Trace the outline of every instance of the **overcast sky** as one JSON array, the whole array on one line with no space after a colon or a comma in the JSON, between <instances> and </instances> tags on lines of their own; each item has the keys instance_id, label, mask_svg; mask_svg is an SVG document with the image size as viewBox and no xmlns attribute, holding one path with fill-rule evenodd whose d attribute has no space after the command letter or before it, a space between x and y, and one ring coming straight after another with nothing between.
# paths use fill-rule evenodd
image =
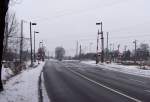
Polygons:
<instances>
[{"instance_id":1,"label":"overcast sky","mask_svg":"<svg viewBox=\"0 0 150 102\"><path fill-rule=\"evenodd\" d=\"M45 43L47 49L52 53L56 46L62 46L67 50L67 55L71 55L75 54L76 42L78 40L82 46L85 53L90 50L94 52L96 51L96 43L97 31L100 26L96 26L96 22L102 21L104 26L103 27L105 40L106 42L106 32L109 32L109 43L114 43L116 49L118 44L121 44L121 50L123 50L125 45L127 45L129 49L133 49L134 45L133 44L133 40L138 39L138 44L142 42L149 43L150 45L150 11L149 13L150 7L150 0L21 0L21 4L16 4L13 8L17 15L20 21L22 18L23 20L37 22L38 25L32 29L41 32L36 36L37 40L37 45L42 39ZM25 28L24 33L27 37L29 34L27 22L24 27ZM90 42L91 43L91 50L90 47Z\"/></svg>"}]
</instances>

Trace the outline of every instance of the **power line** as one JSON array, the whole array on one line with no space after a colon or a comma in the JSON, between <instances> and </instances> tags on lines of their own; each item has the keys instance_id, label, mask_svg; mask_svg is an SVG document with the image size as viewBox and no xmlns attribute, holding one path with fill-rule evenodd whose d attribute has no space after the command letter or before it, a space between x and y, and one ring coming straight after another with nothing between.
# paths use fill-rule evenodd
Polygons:
<instances>
[{"instance_id":1,"label":"power line","mask_svg":"<svg viewBox=\"0 0 150 102\"><path fill-rule=\"evenodd\" d=\"M51 18L44 18L40 20L41 19L34 19L37 20L43 21L52 20L58 18L60 18L66 16L72 15L79 14L87 12L92 11L96 9L105 8L106 7L110 7L116 4L128 1L130 0L117 0L112 2L111 2L101 5L97 5L93 7L84 9L77 10L73 12L65 12L61 14L59 14L55 16L54 16Z\"/></svg>"},{"instance_id":2,"label":"power line","mask_svg":"<svg viewBox=\"0 0 150 102\"><path fill-rule=\"evenodd\" d=\"M133 36L123 36L121 37L121 36L120 37L111 37L111 36L109 36L110 39L117 39L118 40L118 39L126 39L126 40L129 40L127 38L134 39L132 37L136 37L137 39L138 37L147 37L150 36L150 34L145 34L145 35L133 35ZM85 38L85 39L79 39L79 41L88 41L88 40L95 40L94 38L93 39L90 39L90 38L89 39L88 38ZM117 38L119 38L117 39Z\"/></svg>"}]
</instances>

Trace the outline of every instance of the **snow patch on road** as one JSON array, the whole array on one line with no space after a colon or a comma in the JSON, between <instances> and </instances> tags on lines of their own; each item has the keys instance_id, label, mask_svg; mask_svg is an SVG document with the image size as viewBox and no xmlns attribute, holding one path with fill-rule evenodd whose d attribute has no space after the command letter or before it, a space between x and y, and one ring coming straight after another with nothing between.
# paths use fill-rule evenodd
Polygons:
<instances>
[{"instance_id":1,"label":"snow patch on road","mask_svg":"<svg viewBox=\"0 0 150 102\"><path fill-rule=\"evenodd\" d=\"M82 63L87 64L94 66L95 66L102 68L109 69L110 70L117 71L129 74L140 76L149 77L150 79L150 70L144 70L139 68L139 66L131 66L127 65L129 66L125 65L119 65L115 63L107 64L106 63L102 64L97 64L96 66L95 62L96 61L82 61Z\"/></svg>"},{"instance_id":2,"label":"snow patch on road","mask_svg":"<svg viewBox=\"0 0 150 102\"><path fill-rule=\"evenodd\" d=\"M37 67L33 69L33 68L28 69L22 72L21 74L17 75L9 80L4 87L4 91L0 93L0 102L38 102L38 79L41 71L44 65L44 62L40 62L42 63Z\"/></svg>"}]
</instances>

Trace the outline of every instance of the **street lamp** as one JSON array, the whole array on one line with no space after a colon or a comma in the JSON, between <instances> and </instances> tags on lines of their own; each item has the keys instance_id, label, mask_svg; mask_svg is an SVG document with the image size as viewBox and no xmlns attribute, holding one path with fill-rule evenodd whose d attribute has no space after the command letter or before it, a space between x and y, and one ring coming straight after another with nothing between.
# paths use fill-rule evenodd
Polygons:
<instances>
[{"instance_id":1,"label":"street lamp","mask_svg":"<svg viewBox=\"0 0 150 102\"><path fill-rule=\"evenodd\" d=\"M36 58L35 49L35 34L38 33L40 32L38 32L34 31L34 62L36 62Z\"/></svg>"},{"instance_id":2,"label":"street lamp","mask_svg":"<svg viewBox=\"0 0 150 102\"><path fill-rule=\"evenodd\" d=\"M37 25L37 23L34 23L30 22L30 39L31 51L31 57L30 55L31 59L31 68L33 66L33 62L32 53L32 25Z\"/></svg>"},{"instance_id":3,"label":"street lamp","mask_svg":"<svg viewBox=\"0 0 150 102\"><path fill-rule=\"evenodd\" d=\"M100 25L101 27L101 31L100 33L98 29L98 33L97 44L97 54L98 54L98 48L99 38L99 34L101 34L101 45L102 49L101 54L101 61L103 64L104 60L104 40L102 26L103 26L102 22L98 22L97 24L96 22L96 25ZM98 58L96 63L100 62L99 61L99 60ZM97 55L97 56L98 56L98 55Z\"/></svg>"},{"instance_id":4,"label":"street lamp","mask_svg":"<svg viewBox=\"0 0 150 102\"><path fill-rule=\"evenodd\" d=\"M33 25L37 25L37 23L30 23Z\"/></svg>"},{"instance_id":5,"label":"street lamp","mask_svg":"<svg viewBox=\"0 0 150 102\"><path fill-rule=\"evenodd\" d=\"M40 45L44 43L43 42L39 42L39 47L40 49Z\"/></svg>"}]
</instances>

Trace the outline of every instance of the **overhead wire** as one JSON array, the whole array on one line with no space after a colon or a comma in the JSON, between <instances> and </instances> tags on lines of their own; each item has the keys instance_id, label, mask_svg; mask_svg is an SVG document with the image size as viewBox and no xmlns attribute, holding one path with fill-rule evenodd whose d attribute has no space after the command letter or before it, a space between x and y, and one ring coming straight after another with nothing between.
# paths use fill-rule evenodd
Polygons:
<instances>
[{"instance_id":1,"label":"overhead wire","mask_svg":"<svg viewBox=\"0 0 150 102\"><path fill-rule=\"evenodd\" d=\"M130 1L128 0L117 0L112 2L111 2L101 5L97 5L94 7L82 9L71 12L64 12L61 14L57 14L59 15L54 16L51 18L35 19L35 20L46 21L55 19L60 18L66 16L75 15L79 14L84 13L95 10L96 9L104 8L107 7L111 7L112 6L120 3Z\"/></svg>"}]
</instances>

